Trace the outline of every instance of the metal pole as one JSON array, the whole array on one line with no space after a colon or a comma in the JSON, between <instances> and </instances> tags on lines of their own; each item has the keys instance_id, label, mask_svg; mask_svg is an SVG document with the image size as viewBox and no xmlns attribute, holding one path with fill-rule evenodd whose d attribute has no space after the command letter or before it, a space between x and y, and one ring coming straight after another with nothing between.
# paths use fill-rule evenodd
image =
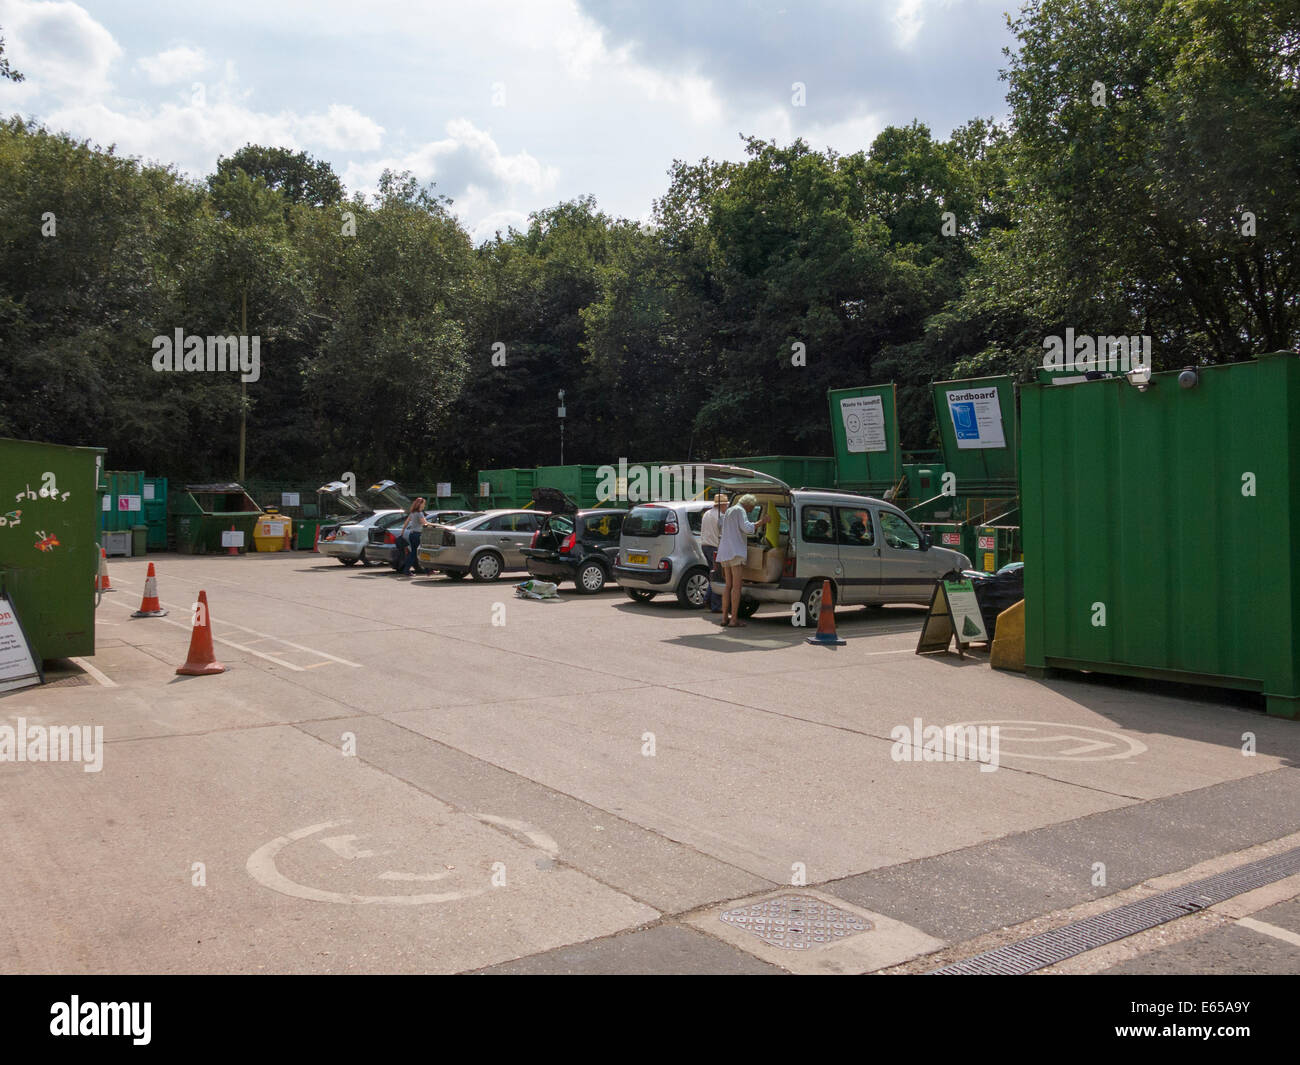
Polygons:
<instances>
[{"instance_id":1,"label":"metal pole","mask_svg":"<svg viewBox=\"0 0 1300 1065\"><path fill-rule=\"evenodd\" d=\"M246 414L247 410L246 393L246 383L241 373L241 391L238 474L236 479L241 485L245 479L246 431ZM241 332L243 336L247 337L247 296L246 286L242 294L241 307Z\"/></svg>"}]
</instances>

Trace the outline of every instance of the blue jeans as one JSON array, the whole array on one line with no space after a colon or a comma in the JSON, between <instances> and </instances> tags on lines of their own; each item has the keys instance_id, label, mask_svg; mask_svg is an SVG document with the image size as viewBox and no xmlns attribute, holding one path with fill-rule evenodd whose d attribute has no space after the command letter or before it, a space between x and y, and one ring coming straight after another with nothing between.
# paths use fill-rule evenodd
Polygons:
<instances>
[{"instance_id":1,"label":"blue jeans","mask_svg":"<svg viewBox=\"0 0 1300 1065\"><path fill-rule=\"evenodd\" d=\"M722 602L721 596L714 592L712 587L713 571L715 567L717 548L709 545L703 545L702 549L708 563L710 572L710 585L707 606L710 611L717 612L721 610Z\"/></svg>"},{"instance_id":2,"label":"blue jeans","mask_svg":"<svg viewBox=\"0 0 1300 1065\"><path fill-rule=\"evenodd\" d=\"M420 542L421 531L417 530L405 535L406 547L406 553L399 567L398 572L404 574L409 574L413 566L418 564L417 552ZM402 546L399 539L398 547Z\"/></svg>"}]
</instances>

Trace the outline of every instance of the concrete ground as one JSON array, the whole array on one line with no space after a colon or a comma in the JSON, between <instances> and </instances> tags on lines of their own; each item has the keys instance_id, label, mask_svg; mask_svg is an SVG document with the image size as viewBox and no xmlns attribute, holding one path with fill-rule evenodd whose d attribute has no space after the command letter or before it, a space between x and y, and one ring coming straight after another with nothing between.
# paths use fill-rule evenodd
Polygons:
<instances>
[{"instance_id":1,"label":"concrete ground","mask_svg":"<svg viewBox=\"0 0 1300 1065\"><path fill-rule=\"evenodd\" d=\"M635 605L615 587L591 598L562 585L560 602L518 601L510 585L415 578L297 553L236 558L153 555L167 619L136 619L146 559L111 561L113 588L97 611L97 653L43 686L0 697L0 724L103 726L103 771L66 763L0 762L0 894L22 903L23 918L0 929L0 971L39 973L232 972L683 972L736 973L923 971L1167 887L1300 845L1300 723L1265 717L1248 696L1079 677L1044 682L991 670L983 656L915 656L922 609L841 612L841 649L810 647L782 613L762 613L734 632L665 598ZM1052 970L1156 973L1300 971L1300 875L1077 958ZM897 761L891 731L922 725L980 724L1001 729L998 769L963 761ZM190 605L206 589L224 675L178 678L190 639Z\"/></svg>"}]
</instances>

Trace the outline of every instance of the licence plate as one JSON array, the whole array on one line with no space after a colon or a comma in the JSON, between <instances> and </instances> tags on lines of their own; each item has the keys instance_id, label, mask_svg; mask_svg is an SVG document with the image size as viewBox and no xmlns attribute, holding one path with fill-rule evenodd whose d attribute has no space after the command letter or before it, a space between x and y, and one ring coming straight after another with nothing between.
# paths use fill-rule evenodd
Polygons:
<instances>
[{"instance_id":1,"label":"licence plate","mask_svg":"<svg viewBox=\"0 0 1300 1065\"><path fill-rule=\"evenodd\" d=\"M627 556L627 560L628 564L648 564L648 554L643 554L629 553Z\"/></svg>"}]
</instances>

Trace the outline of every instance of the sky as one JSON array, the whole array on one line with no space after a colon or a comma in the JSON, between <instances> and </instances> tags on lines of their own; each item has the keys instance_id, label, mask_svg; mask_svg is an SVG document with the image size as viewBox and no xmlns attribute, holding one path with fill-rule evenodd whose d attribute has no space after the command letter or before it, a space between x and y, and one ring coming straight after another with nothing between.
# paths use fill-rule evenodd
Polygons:
<instances>
[{"instance_id":1,"label":"sky","mask_svg":"<svg viewBox=\"0 0 1300 1065\"><path fill-rule=\"evenodd\" d=\"M727 0L458 0L454 2L338 0L164 0L0 0L0 29L11 64L27 78L19 85L0 80L0 113L34 117L49 127L201 179L217 162L248 142L301 149L329 162L350 191L372 192L383 169L408 170L453 200L453 209L478 242L509 226L524 227L530 212L589 193L611 215L647 221L674 159L743 159L742 135L787 143L795 138L846 154L867 148L883 126L921 121L940 139L969 118L1006 116L1003 47L1014 43L1004 17L1020 0Z\"/></svg>"}]
</instances>

